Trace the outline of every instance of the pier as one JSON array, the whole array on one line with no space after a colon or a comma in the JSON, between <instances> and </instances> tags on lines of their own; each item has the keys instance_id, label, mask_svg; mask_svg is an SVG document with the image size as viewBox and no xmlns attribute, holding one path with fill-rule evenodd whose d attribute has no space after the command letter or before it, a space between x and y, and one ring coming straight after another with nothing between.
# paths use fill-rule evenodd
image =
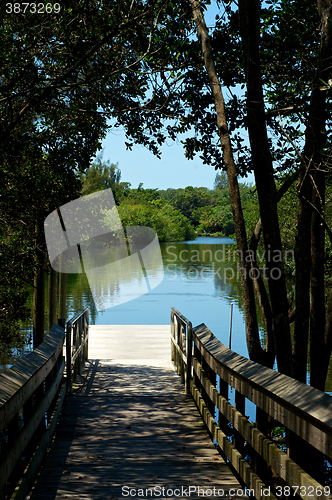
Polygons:
<instances>
[{"instance_id":1,"label":"pier","mask_svg":"<svg viewBox=\"0 0 332 500\"><path fill-rule=\"evenodd\" d=\"M189 320L172 308L171 325L133 325L89 326L88 311L84 309L67 323L65 330L55 324L40 347L0 376L0 406L1 440L0 484L3 500L26 498L32 500L154 498L217 498L238 499L246 496L258 498L285 498L290 495L307 500L315 498L330 498L330 487L324 483L322 464L332 456L332 405L330 396L244 358L229 349L216 339L204 324L193 328ZM256 404L256 422L250 422L245 413L246 398ZM274 427L284 428L284 443L281 447L273 434ZM235 390L235 406L229 402L229 389Z\"/></svg>"}]
</instances>

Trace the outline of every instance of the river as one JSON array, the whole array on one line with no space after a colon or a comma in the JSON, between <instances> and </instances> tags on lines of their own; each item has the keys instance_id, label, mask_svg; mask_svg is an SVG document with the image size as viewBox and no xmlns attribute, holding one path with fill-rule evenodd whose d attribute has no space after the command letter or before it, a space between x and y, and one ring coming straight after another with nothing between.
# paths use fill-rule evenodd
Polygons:
<instances>
[{"instance_id":1,"label":"river","mask_svg":"<svg viewBox=\"0 0 332 500\"><path fill-rule=\"evenodd\" d=\"M175 307L192 322L193 326L204 323L220 341L228 345L230 326L230 309L233 302L232 341L232 350L246 357L248 356L245 334L240 277L235 248L231 239L223 238L200 237L193 241L162 243L161 248L164 270L164 277L161 283L148 293L119 305L98 311L95 306L87 278L85 274L68 274L67 285L67 318L72 316L83 307L88 306L90 310L90 323L98 325L105 324L169 324L171 307ZM122 275L118 276L118 283L111 289L106 291L115 297L122 287L130 285L130 276L124 270ZM4 367L13 362L14 358L3 358L0 363ZM31 335L32 323L26 323L25 328L27 335ZM263 342L265 334L262 322L260 322L260 332ZM331 391L331 378L329 374L328 390ZM15 355L22 356L22 351ZM30 349L29 345L24 352Z\"/></svg>"},{"instance_id":2,"label":"river","mask_svg":"<svg viewBox=\"0 0 332 500\"><path fill-rule=\"evenodd\" d=\"M161 283L148 293L130 301L98 312L94 306L89 286L86 278L82 275L68 275L68 285L69 295L68 299L69 315L73 313L82 306L88 304L91 311L91 323L98 324L169 324L171 307L175 307L192 322L193 326L204 322L217 338L228 345L230 324L230 307L233 302L232 343L232 349L247 357L247 350L245 340L245 327L243 318L241 290L237 264L232 240L225 238L211 238L207 237L180 243L162 243L161 247L164 269L164 277ZM128 273L123 272L118 284L120 290L128 281ZM109 290L109 294L116 294L116 290Z\"/></svg>"}]
</instances>

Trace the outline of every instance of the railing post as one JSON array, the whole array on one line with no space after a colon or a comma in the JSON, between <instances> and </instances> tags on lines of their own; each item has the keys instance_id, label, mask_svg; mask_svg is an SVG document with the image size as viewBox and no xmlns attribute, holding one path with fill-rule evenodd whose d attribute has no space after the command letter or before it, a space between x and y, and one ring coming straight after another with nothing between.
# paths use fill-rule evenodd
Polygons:
<instances>
[{"instance_id":1,"label":"railing post","mask_svg":"<svg viewBox=\"0 0 332 500\"><path fill-rule=\"evenodd\" d=\"M219 423L218 421L219 426L223 432L224 432L227 436L229 432L228 423L227 417L219 410ZM219 382L219 392L222 397L228 401L228 384L220 375Z\"/></svg>"},{"instance_id":2,"label":"railing post","mask_svg":"<svg viewBox=\"0 0 332 500\"><path fill-rule=\"evenodd\" d=\"M192 323L188 321L187 328L187 344L186 348L187 360L186 377L185 390L186 394L190 394L191 392L190 388L191 378L192 366L191 368L192 362Z\"/></svg>"},{"instance_id":3,"label":"railing post","mask_svg":"<svg viewBox=\"0 0 332 500\"><path fill-rule=\"evenodd\" d=\"M298 436L293 432L286 428L287 442L287 455L295 462L320 483L324 485L324 458L322 454L308 443ZM310 456L311 458L310 464L308 464L307 456Z\"/></svg>"},{"instance_id":4,"label":"railing post","mask_svg":"<svg viewBox=\"0 0 332 500\"><path fill-rule=\"evenodd\" d=\"M178 323L178 344L182 353L184 353L184 344L183 340L185 328L185 322L184 324L182 320ZM181 378L181 381L184 385L185 381L185 377L184 362L182 356L179 355L179 370Z\"/></svg>"},{"instance_id":5,"label":"railing post","mask_svg":"<svg viewBox=\"0 0 332 500\"><path fill-rule=\"evenodd\" d=\"M256 452L255 455L255 471L258 476L267 484L269 480L270 476L268 466L264 459L262 458L260 454ZM256 405L256 427L266 436L268 436L268 414Z\"/></svg>"},{"instance_id":6,"label":"railing post","mask_svg":"<svg viewBox=\"0 0 332 500\"><path fill-rule=\"evenodd\" d=\"M235 390L235 407L244 417L245 415L245 396L242 395L239 391ZM245 440L241 435L241 434L234 429L234 442L237 449L241 454L243 457L244 455L244 448Z\"/></svg>"},{"instance_id":7,"label":"railing post","mask_svg":"<svg viewBox=\"0 0 332 500\"><path fill-rule=\"evenodd\" d=\"M178 317L176 317L176 337L175 335L177 345L180 346L180 321ZM176 352L176 364L177 374L180 375L180 355L177 349Z\"/></svg>"},{"instance_id":8,"label":"railing post","mask_svg":"<svg viewBox=\"0 0 332 500\"><path fill-rule=\"evenodd\" d=\"M84 315L84 339L85 343L84 356L84 360L85 362L88 358L88 343L90 341L85 339L88 337L89 325L89 314L88 310L87 310Z\"/></svg>"},{"instance_id":9,"label":"railing post","mask_svg":"<svg viewBox=\"0 0 332 500\"><path fill-rule=\"evenodd\" d=\"M172 339L175 339L174 330L174 313L172 309L171 310L171 359L174 366L175 360L175 350L174 345Z\"/></svg>"},{"instance_id":10,"label":"railing post","mask_svg":"<svg viewBox=\"0 0 332 500\"><path fill-rule=\"evenodd\" d=\"M194 369L193 374L193 380L199 392L201 392L201 382ZM194 356L197 360L200 364L202 359L201 353L197 346L195 342L194 343Z\"/></svg>"},{"instance_id":11,"label":"railing post","mask_svg":"<svg viewBox=\"0 0 332 500\"><path fill-rule=\"evenodd\" d=\"M181 376L181 381L185 386L185 393L190 394L191 365L192 351L192 323L174 308L171 308L171 357L176 370L177 374Z\"/></svg>"},{"instance_id":12,"label":"railing post","mask_svg":"<svg viewBox=\"0 0 332 500\"><path fill-rule=\"evenodd\" d=\"M83 316L81 316L78 321L78 345L80 346L82 342L83 336L83 320L84 320ZM78 359L78 369L76 374L76 378L81 373L83 366L84 360L83 362L84 355L84 351L82 348L82 351L79 356Z\"/></svg>"},{"instance_id":13,"label":"railing post","mask_svg":"<svg viewBox=\"0 0 332 500\"><path fill-rule=\"evenodd\" d=\"M214 370L210 366L202 354L201 360L201 364L204 371L210 382L215 386L216 386L216 374ZM214 419L216 410L215 405L203 387L201 389L201 393L208 409L211 414Z\"/></svg>"},{"instance_id":14,"label":"railing post","mask_svg":"<svg viewBox=\"0 0 332 500\"><path fill-rule=\"evenodd\" d=\"M77 319L79 320L75 321L72 327L73 335L73 341L74 353L75 353L80 345L79 330L79 321L81 320ZM72 382L75 382L77 379L77 374L79 373L80 367L80 356L81 355L77 356L74 363L73 370Z\"/></svg>"},{"instance_id":15,"label":"railing post","mask_svg":"<svg viewBox=\"0 0 332 500\"><path fill-rule=\"evenodd\" d=\"M67 322L66 343L66 355L67 377L67 393L70 394L72 393L72 375L71 370L72 372L71 365L72 364L71 357L71 348L72 326L71 322Z\"/></svg>"}]
</instances>

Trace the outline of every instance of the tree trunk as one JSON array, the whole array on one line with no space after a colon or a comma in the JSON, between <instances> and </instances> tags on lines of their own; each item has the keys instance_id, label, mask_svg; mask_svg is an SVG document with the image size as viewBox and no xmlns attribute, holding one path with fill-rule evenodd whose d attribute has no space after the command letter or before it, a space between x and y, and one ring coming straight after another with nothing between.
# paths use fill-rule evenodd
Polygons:
<instances>
[{"instance_id":1,"label":"tree trunk","mask_svg":"<svg viewBox=\"0 0 332 500\"><path fill-rule=\"evenodd\" d=\"M244 62L247 85L247 109L248 127L255 178L263 229L264 244L267 258L266 259L270 297L273 316L273 327L278 368L280 372L291 375L291 342L288 318L288 306L286 285L283 265L281 240L277 209L277 197L273 174L273 167L267 134L261 73L259 48L260 42L260 0L239 0L239 16L244 58Z\"/></svg>"},{"instance_id":2,"label":"tree trunk","mask_svg":"<svg viewBox=\"0 0 332 500\"><path fill-rule=\"evenodd\" d=\"M67 274L61 272L59 276L59 317L58 322L61 326L65 327L65 325L67 317L66 305L67 283Z\"/></svg>"},{"instance_id":3,"label":"tree trunk","mask_svg":"<svg viewBox=\"0 0 332 500\"><path fill-rule=\"evenodd\" d=\"M266 364L267 360L267 355L261 347L258 328L254 292L251 276L251 262L248 258L248 247L237 176L236 168L233 157L223 95L222 91L214 63L210 39L199 0L190 0L193 16L197 29L197 36L201 43L205 66L208 76L210 86L214 100L217 117L217 126L225 164L228 180L229 191L234 222L236 240L240 258L242 292L243 296L244 312L246 328L246 336L249 358L262 364Z\"/></svg>"},{"instance_id":4,"label":"tree trunk","mask_svg":"<svg viewBox=\"0 0 332 500\"><path fill-rule=\"evenodd\" d=\"M310 385L324 391L325 385L324 375L321 369L322 361L322 354L324 350L325 316L325 290L324 279L325 229L321 219L318 213L313 212L311 219L311 275L310 298L310 370L311 374L310 379ZM325 173L317 170L313 175L314 184L313 193L313 205L318 209L320 213L324 213L325 193Z\"/></svg>"},{"instance_id":5,"label":"tree trunk","mask_svg":"<svg viewBox=\"0 0 332 500\"><path fill-rule=\"evenodd\" d=\"M271 360L271 364L272 368L275 355L273 331L273 320L271 306L265 284L261 276L256 280L254 280L255 291L260 307L267 335L267 340L266 351L270 352L269 356ZM255 256L255 261L258 245L262 230L262 222L260 218L256 225L250 241L250 250ZM279 202L282 197L292 185L298 176L299 174L299 170L286 179L277 192L277 202ZM252 261L252 268L257 268L258 266ZM289 320L291 314L289 310L288 315Z\"/></svg>"},{"instance_id":6,"label":"tree trunk","mask_svg":"<svg viewBox=\"0 0 332 500\"><path fill-rule=\"evenodd\" d=\"M325 382L326 380L329 365L332 347L332 289L329 294L329 297L327 305L326 316L325 339L324 337L324 351L321 357L321 371L323 375Z\"/></svg>"},{"instance_id":7,"label":"tree trunk","mask_svg":"<svg viewBox=\"0 0 332 500\"><path fill-rule=\"evenodd\" d=\"M292 351L294 372L293 377L305 383L306 383L307 361L309 318L310 304L309 297L310 275L310 230L311 210L306 200L311 198L312 189L308 175L306 175L306 165L302 165L301 167L298 185L297 227L295 241L295 264L296 268L295 289L295 320Z\"/></svg>"},{"instance_id":8,"label":"tree trunk","mask_svg":"<svg viewBox=\"0 0 332 500\"><path fill-rule=\"evenodd\" d=\"M48 330L50 330L55 322L56 324L57 322L57 317L56 313L57 309L57 273L52 267L49 276L49 287L48 285L49 292L48 311L49 315L48 320Z\"/></svg>"},{"instance_id":9,"label":"tree trunk","mask_svg":"<svg viewBox=\"0 0 332 500\"><path fill-rule=\"evenodd\" d=\"M34 284L33 307L33 349L35 349L43 342L44 338L44 321L45 315L44 311L45 307L45 282L44 263L45 257L43 253L38 250L36 252L35 261L36 265L34 275Z\"/></svg>"},{"instance_id":10,"label":"tree trunk","mask_svg":"<svg viewBox=\"0 0 332 500\"><path fill-rule=\"evenodd\" d=\"M330 77L330 71L332 60L332 0L318 0L318 9L321 21L321 43L316 76L311 97L308 124L306 131L306 141L305 156L307 161L311 161L313 192L312 204L317 210L312 212L311 235L311 267L310 308L310 357L311 373L310 384L324 391L326 374L324 372L322 360L328 347L325 343L325 300L324 277L324 245L325 229L320 214L324 217L325 191L325 176L322 151L326 143L326 134L325 130L326 118L326 90L321 89L322 81L327 81ZM331 350L327 353L330 358Z\"/></svg>"}]
</instances>

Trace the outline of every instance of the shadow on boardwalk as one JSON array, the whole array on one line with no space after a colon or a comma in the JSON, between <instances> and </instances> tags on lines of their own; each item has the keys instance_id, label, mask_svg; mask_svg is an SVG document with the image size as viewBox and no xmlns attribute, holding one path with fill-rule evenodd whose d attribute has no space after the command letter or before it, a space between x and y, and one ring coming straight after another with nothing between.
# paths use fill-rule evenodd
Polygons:
<instances>
[{"instance_id":1,"label":"shadow on boardwalk","mask_svg":"<svg viewBox=\"0 0 332 500\"><path fill-rule=\"evenodd\" d=\"M33 500L64 499L98 500L127 498L168 498L173 497L212 498L237 498L235 492L240 486L210 440L192 398L184 394L179 378L172 369L164 366L151 366L129 363L124 360L95 360L87 362L81 378L75 387L74 395L66 399L54 442L34 490L29 498Z\"/></svg>"}]
</instances>

